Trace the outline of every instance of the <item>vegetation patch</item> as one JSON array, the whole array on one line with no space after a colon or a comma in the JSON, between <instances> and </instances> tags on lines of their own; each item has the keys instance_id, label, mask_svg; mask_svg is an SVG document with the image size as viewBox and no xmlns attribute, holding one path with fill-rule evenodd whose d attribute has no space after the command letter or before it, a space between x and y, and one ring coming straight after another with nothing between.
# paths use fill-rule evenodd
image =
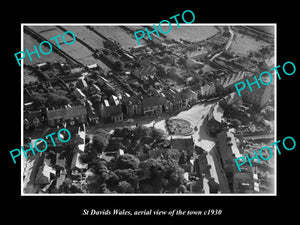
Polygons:
<instances>
[{"instance_id":1,"label":"vegetation patch","mask_svg":"<svg viewBox=\"0 0 300 225\"><path fill-rule=\"evenodd\" d=\"M185 120L181 119L171 119L166 122L168 131L172 135L191 135L192 131L193 133L193 128L191 127L191 123Z\"/></svg>"}]
</instances>

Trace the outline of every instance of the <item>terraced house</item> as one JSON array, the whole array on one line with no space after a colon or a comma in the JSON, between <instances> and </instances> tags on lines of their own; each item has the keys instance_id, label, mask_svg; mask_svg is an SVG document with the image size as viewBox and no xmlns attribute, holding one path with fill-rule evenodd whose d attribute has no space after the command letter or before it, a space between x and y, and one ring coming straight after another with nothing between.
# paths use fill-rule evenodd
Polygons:
<instances>
[{"instance_id":1,"label":"terraced house","mask_svg":"<svg viewBox=\"0 0 300 225\"><path fill-rule=\"evenodd\" d=\"M46 114L49 125L52 126L61 125L62 123L66 123L71 126L80 123L86 123L87 119L87 113L85 104L81 104L83 105L72 105L74 106L68 105L58 108L46 108Z\"/></svg>"},{"instance_id":2,"label":"terraced house","mask_svg":"<svg viewBox=\"0 0 300 225\"><path fill-rule=\"evenodd\" d=\"M142 100L143 108L143 114L146 115L155 115L163 113L165 111L167 102L165 98L161 97L147 97Z\"/></svg>"},{"instance_id":3,"label":"terraced house","mask_svg":"<svg viewBox=\"0 0 300 225\"><path fill-rule=\"evenodd\" d=\"M140 115L142 115L143 111L142 110L142 97L140 96L131 96L123 99L123 110L126 117L132 117Z\"/></svg>"},{"instance_id":4,"label":"terraced house","mask_svg":"<svg viewBox=\"0 0 300 225\"><path fill-rule=\"evenodd\" d=\"M115 96L113 95L108 99L103 100L103 101L100 106L100 117L103 122L118 122L123 120L123 115L122 106L119 99Z\"/></svg>"}]
</instances>

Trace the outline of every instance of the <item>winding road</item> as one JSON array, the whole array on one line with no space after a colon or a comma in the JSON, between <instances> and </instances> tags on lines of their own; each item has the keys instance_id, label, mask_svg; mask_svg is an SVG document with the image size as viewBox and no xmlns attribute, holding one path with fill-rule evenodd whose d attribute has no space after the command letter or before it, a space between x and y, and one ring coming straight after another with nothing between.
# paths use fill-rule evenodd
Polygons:
<instances>
[{"instance_id":1,"label":"winding road","mask_svg":"<svg viewBox=\"0 0 300 225\"><path fill-rule=\"evenodd\" d=\"M230 34L231 35L223 50L222 50L211 57L210 61L212 61L217 57L223 53L224 51L228 50L232 43L234 37L234 33L230 26L228 26Z\"/></svg>"}]
</instances>

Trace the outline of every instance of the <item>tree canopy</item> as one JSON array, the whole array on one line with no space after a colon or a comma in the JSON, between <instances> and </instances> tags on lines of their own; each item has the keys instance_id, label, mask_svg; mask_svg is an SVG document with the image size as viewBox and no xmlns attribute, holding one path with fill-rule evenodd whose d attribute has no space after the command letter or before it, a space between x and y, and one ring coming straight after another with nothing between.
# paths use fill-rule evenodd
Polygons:
<instances>
[{"instance_id":1,"label":"tree canopy","mask_svg":"<svg viewBox=\"0 0 300 225\"><path fill-rule=\"evenodd\" d=\"M93 147L96 151L96 152L100 153L104 151L107 146L109 142L109 133L106 131L102 129L98 129L94 134L93 141Z\"/></svg>"},{"instance_id":2,"label":"tree canopy","mask_svg":"<svg viewBox=\"0 0 300 225\"><path fill-rule=\"evenodd\" d=\"M154 192L158 193L164 191L172 191L172 192L182 184L184 183L184 179L183 175L184 171L178 164L175 160L169 159L156 158L156 159L151 158L141 163L143 164L141 166L145 177L148 182L148 184L151 184L153 188Z\"/></svg>"},{"instance_id":3,"label":"tree canopy","mask_svg":"<svg viewBox=\"0 0 300 225\"><path fill-rule=\"evenodd\" d=\"M165 140L163 132L154 128L142 127L138 127L134 129L123 128L115 130L111 135L103 129L97 130L94 134L92 148L91 152L95 151L99 152L108 151L110 155L112 152L116 153L118 149L123 149L125 153L111 160L101 159L97 156L92 157L88 151L82 158L85 162L90 160L89 168L93 175L90 178L89 191L95 193L107 193L111 192L124 193L155 193L170 192L175 193L180 186L184 184L183 170L178 163L180 160L180 154L178 150L164 148L162 144ZM157 154L150 154L150 151L157 152ZM94 160L89 159L94 158Z\"/></svg>"},{"instance_id":4,"label":"tree canopy","mask_svg":"<svg viewBox=\"0 0 300 225\"><path fill-rule=\"evenodd\" d=\"M116 168L119 169L135 169L139 166L140 160L133 155L129 154L126 154L119 156L116 161Z\"/></svg>"},{"instance_id":5,"label":"tree canopy","mask_svg":"<svg viewBox=\"0 0 300 225\"><path fill-rule=\"evenodd\" d=\"M54 107L67 105L71 103L71 101L68 97L60 95L54 93L50 93L49 95L48 93L47 99L45 103L46 106L50 107Z\"/></svg>"}]
</instances>

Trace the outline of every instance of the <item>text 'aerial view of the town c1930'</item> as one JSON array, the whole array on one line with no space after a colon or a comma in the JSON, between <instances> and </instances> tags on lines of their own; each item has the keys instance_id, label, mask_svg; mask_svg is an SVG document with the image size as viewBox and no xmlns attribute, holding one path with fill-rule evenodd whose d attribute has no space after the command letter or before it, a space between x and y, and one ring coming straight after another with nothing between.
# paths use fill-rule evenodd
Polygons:
<instances>
[{"instance_id":1,"label":"text 'aerial view of the town c1930'","mask_svg":"<svg viewBox=\"0 0 300 225\"><path fill-rule=\"evenodd\" d=\"M170 33L157 35L152 32L150 41L146 34L138 43L133 32L140 30L153 30L153 24L22 24L23 49L28 49L31 53L43 41L48 41L54 45L51 54L38 56L33 54L23 60L22 71L22 124L22 138L24 149L30 149L29 144L63 128L69 129L71 136L70 140L64 143L58 140L58 136L52 136L56 144L47 138L48 149L43 152L27 152L27 160L23 154L21 162L22 182L21 189L22 195L180 195L274 195L276 180L276 158L259 162L255 158L250 166L248 162L238 169L234 159L247 155L254 158L254 152L274 142L276 129L275 122L275 111L276 83L259 87L252 85L253 92L246 87L239 96L234 85L239 82L257 75L275 66L276 41L276 24L184 24L179 28L174 24ZM67 31L71 31L76 35L76 40L71 46L52 38ZM42 142L37 145L39 149L44 149ZM44 53L48 47L44 44ZM66 34L65 38L73 39Z\"/></svg>"}]
</instances>

